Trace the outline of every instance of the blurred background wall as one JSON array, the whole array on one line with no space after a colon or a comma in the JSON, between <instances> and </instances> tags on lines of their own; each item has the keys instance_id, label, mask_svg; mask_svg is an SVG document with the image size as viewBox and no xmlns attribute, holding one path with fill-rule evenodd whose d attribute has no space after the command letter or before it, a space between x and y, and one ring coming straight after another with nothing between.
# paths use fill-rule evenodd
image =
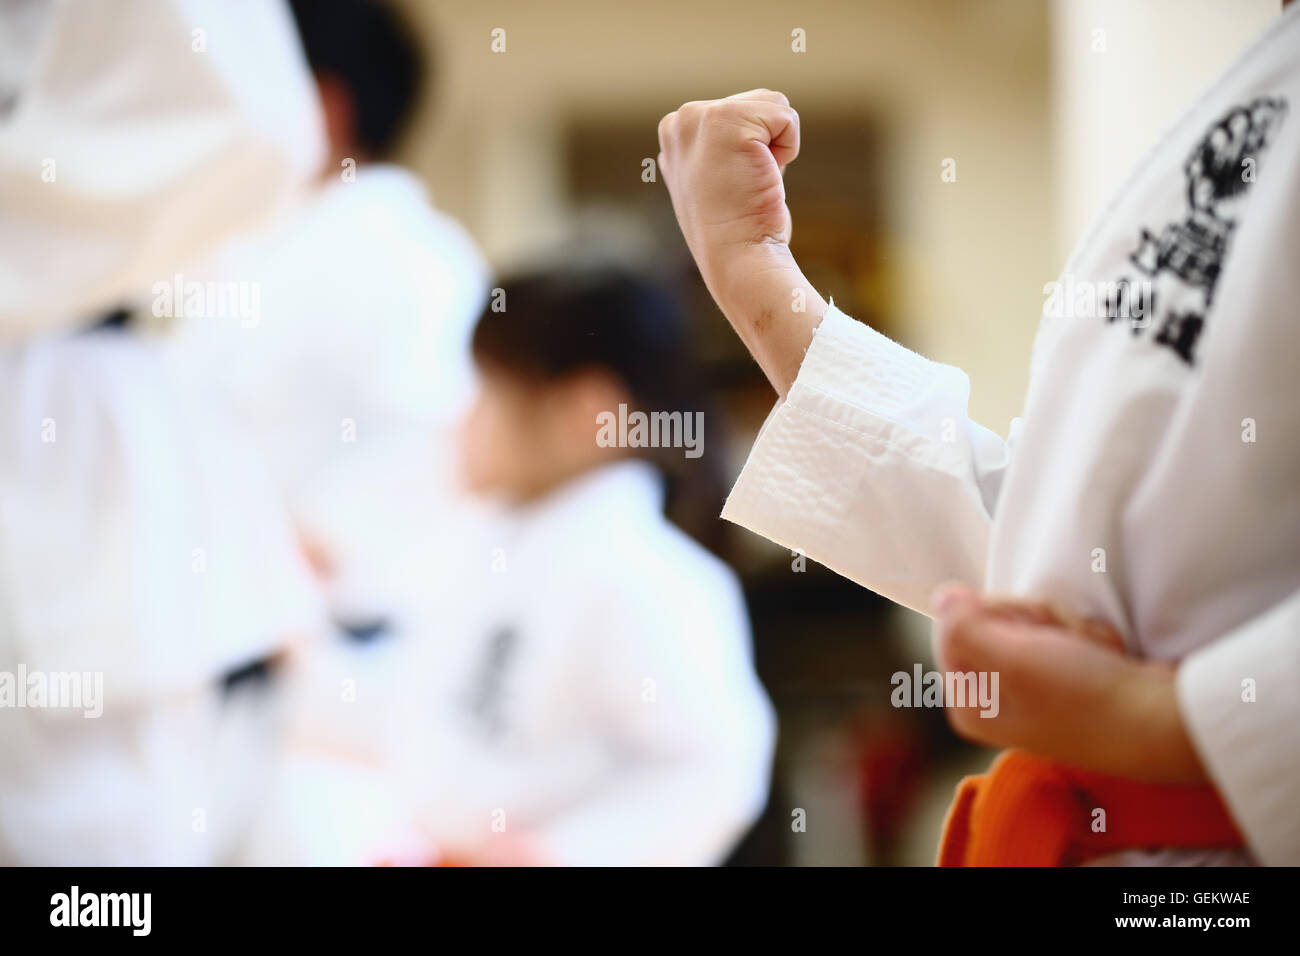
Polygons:
<instances>
[{"instance_id":1,"label":"blurred background wall","mask_svg":"<svg viewBox=\"0 0 1300 956\"><path fill-rule=\"evenodd\" d=\"M595 245L691 274L663 183L643 181L644 160L655 157L657 119L687 99L712 98L760 86L785 91L803 118L803 151L787 174L796 255L819 287L849 312L932 357L964 367L973 380L972 413L1000 432L1019 411L1045 283L1055 278L1075 240L1157 134L1279 9L1278 0L900 0L719 3L693 0L618 5L590 0L536 2L403 0L398 5L432 52L437 69L401 157L428 180L436 203L462 220L500 271L565 248ZM927 624L816 568L793 575L791 555L732 528L722 553L742 572L751 603L759 668L782 717L781 741L770 818L738 856L739 861L822 863L931 862L941 814L956 778L988 760L952 738L940 716L889 709L889 673L928 658ZM725 475L733 478L774 396L699 288L694 300L701 349L730 428ZM790 808L803 807L816 825L790 839ZM504 30L505 52L491 51L495 29ZM801 30L806 52L792 50Z\"/></svg>"}]
</instances>

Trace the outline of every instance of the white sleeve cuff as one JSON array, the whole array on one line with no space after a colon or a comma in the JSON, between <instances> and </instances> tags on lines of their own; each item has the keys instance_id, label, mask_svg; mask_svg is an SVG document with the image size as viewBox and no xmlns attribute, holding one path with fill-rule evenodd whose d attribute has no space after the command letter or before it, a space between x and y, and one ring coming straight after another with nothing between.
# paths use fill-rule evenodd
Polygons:
<instances>
[{"instance_id":1,"label":"white sleeve cuff","mask_svg":"<svg viewBox=\"0 0 1300 956\"><path fill-rule=\"evenodd\" d=\"M845 315L832 305L818 327L787 399L777 405L764 426L721 515L907 606L926 613L930 593L938 583L953 579L982 584L991 518L986 490L997 482L976 459L991 457L993 472L1006 466L1002 441L968 419L969 381L959 369L932 362Z\"/></svg>"},{"instance_id":2,"label":"white sleeve cuff","mask_svg":"<svg viewBox=\"0 0 1300 956\"><path fill-rule=\"evenodd\" d=\"M1292 598L1234 633L1194 653L1183 662L1177 674L1177 692L1184 723L1214 783L1235 818L1256 858L1268 865L1300 865L1300 708L1296 697L1300 681L1300 599Z\"/></svg>"}]
</instances>

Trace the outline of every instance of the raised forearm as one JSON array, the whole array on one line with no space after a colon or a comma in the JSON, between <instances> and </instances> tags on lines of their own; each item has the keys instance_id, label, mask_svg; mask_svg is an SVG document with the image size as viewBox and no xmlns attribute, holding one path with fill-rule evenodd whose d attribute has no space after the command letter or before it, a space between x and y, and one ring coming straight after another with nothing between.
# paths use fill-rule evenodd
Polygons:
<instances>
[{"instance_id":1,"label":"raised forearm","mask_svg":"<svg viewBox=\"0 0 1300 956\"><path fill-rule=\"evenodd\" d=\"M778 393L784 397L793 383L816 328L827 309L827 304L804 276L786 246L760 244L741 253L733 253L727 262L711 269L706 280L715 301Z\"/></svg>"},{"instance_id":2,"label":"raised forearm","mask_svg":"<svg viewBox=\"0 0 1300 956\"><path fill-rule=\"evenodd\" d=\"M799 153L799 119L783 94L767 90L753 90L720 100L690 102L663 118L659 126L660 164L682 232L711 294L779 393L784 396L793 382L816 327L827 306L801 273L788 248L792 224L785 200L783 170Z\"/></svg>"}]
</instances>

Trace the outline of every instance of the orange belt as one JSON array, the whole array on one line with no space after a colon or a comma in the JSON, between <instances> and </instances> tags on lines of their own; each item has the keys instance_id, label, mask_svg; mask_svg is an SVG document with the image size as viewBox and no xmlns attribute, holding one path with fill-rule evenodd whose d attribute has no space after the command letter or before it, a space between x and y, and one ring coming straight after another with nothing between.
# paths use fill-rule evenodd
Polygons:
<instances>
[{"instance_id":1,"label":"orange belt","mask_svg":"<svg viewBox=\"0 0 1300 956\"><path fill-rule=\"evenodd\" d=\"M1078 770L1014 749L1000 754L986 774L966 777L960 783L944 824L938 866L1044 866L1075 865L1102 854L1131 849L1183 847L1192 848L1230 848L1242 846L1242 838L1216 791L1209 786L1149 784Z\"/></svg>"}]
</instances>

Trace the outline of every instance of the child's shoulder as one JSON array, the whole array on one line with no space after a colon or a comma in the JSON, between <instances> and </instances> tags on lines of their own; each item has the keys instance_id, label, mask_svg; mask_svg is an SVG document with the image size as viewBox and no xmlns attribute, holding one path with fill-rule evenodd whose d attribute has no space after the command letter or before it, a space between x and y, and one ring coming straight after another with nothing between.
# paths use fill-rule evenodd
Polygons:
<instances>
[{"instance_id":1,"label":"child's shoulder","mask_svg":"<svg viewBox=\"0 0 1300 956\"><path fill-rule=\"evenodd\" d=\"M603 593L634 607L650 604L680 609L683 613L698 614L701 608L736 602L741 594L738 578L730 567L684 532L665 519L656 524L638 529L638 534L614 534L607 537L608 547L591 549L586 556L586 572L592 582L598 582Z\"/></svg>"}]
</instances>

